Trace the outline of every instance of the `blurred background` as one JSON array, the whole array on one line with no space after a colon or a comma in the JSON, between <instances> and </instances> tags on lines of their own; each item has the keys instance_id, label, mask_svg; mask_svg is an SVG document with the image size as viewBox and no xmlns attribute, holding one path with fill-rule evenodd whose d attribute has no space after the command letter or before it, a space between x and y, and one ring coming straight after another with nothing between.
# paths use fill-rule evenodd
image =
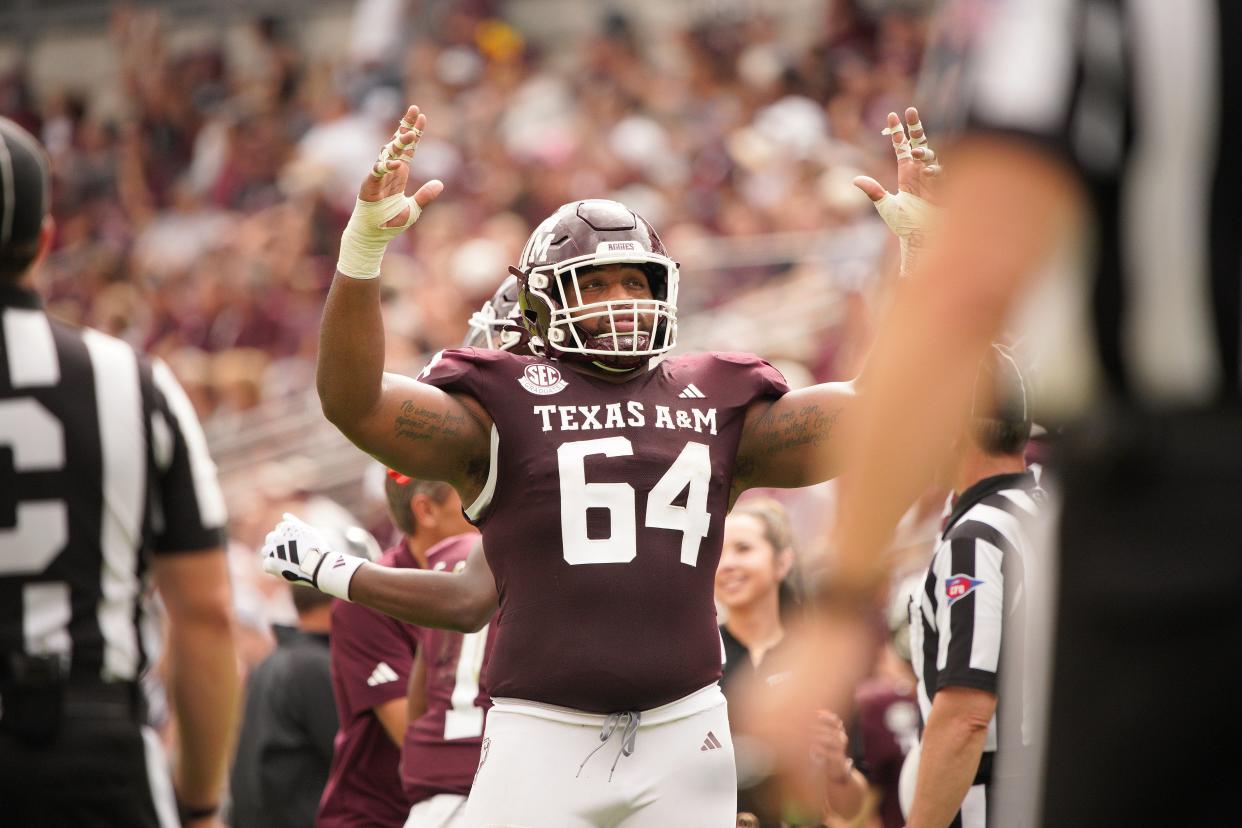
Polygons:
<instances>
[{"instance_id":1,"label":"blurred background","mask_svg":"<svg viewBox=\"0 0 1242 828\"><path fill-rule=\"evenodd\" d=\"M793 385L854 376L893 253L889 234L850 179L864 172L894 187L891 149L880 132L887 112L907 106L928 35L930 0L633 0L608 4L558 0L179 0L122 4L91 0L8 0L0 6L0 111L41 137L53 156L57 239L39 285L53 314L118 336L168 361L200 412L225 486L239 567L286 508L344 509L385 543L392 535L383 510L382 471L322 418L312 384L319 315L357 186L407 103L418 103L430 118L411 178L443 178L448 191L388 252L383 276L390 370L417 373L431 352L460 342L468 315L490 296L536 223L565 201L587 197L619 198L653 222L682 269L680 350L725 349L757 352L778 364ZM783 495L807 555L823 536L833 489L828 485ZM923 515L932 527L943 500L933 492Z\"/></svg>"}]
</instances>

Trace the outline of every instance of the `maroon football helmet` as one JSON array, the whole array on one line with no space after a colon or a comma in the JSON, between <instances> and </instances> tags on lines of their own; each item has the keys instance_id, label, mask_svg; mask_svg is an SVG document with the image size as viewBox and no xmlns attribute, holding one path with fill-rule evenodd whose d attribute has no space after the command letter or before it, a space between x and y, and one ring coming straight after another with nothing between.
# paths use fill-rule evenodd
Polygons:
<instances>
[{"instance_id":1,"label":"maroon football helmet","mask_svg":"<svg viewBox=\"0 0 1242 828\"><path fill-rule=\"evenodd\" d=\"M525 245L518 267L510 270L520 281L519 303L523 323L551 357L587 361L612 370L631 370L676 346L676 309L679 265L669 257L652 225L619 202L594 198L563 205L536 228ZM583 302L576 276L581 269L613 264L631 264L645 271L654 298ZM608 317L610 323L605 331L591 336L579 323L595 317ZM617 320L631 321L630 330L617 331Z\"/></svg>"}]
</instances>

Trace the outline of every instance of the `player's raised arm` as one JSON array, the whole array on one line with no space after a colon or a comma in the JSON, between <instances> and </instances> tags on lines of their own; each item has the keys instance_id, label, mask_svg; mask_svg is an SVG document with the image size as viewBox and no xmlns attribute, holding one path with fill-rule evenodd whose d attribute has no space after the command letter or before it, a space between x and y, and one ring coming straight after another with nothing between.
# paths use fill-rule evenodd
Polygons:
<instances>
[{"instance_id":1,"label":"player's raised arm","mask_svg":"<svg viewBox=\"0 0 1242 828\"><path fill-rule=\"evenodd\" d=\"M436 179L425 184L411 197L404 196L410 162L426 124L426 116L412 105L361 187L355 208L342 237L338 266L324 310L317 370L317 387L325 416L358 446L391 467L423 478L447 480L455 485L469 503L478 489L468 470L488 457L490 420L475 402L384 371L384 336L379 297L380 266L387 244L417 220L423 208L441 193L444 185Z\"/></svg>"},{"instance_id":2,"label":"player's raised arm","mask_svg":"<svg viewBox=\"0 0 1242 828\"><path fill-rule=\"evenodd\" d=\"M928 139L917 109L909 106L905 112L905 125L895 111L889 113L884 134L890 135L896 159L897 193L890 193L876 180L866 176L856 177L853 183L872 200L875 209L899 240L901 255L901 276L908 276L924 247L928 233L932 231L937 210L941 168L934 150L928 144Z\"/></svg>"},{"instance_id":3,"label":"player's raised arm","mask_svg":"<svg viewBox=\"0 0 1242 828\"><path fill-rule=\"evenodd\" d=\"M819 483L840 473L842 465L841 432L845 429L861 383L861 377L852 383L826 383L792 392L771 403L755 405L750 412L739 453L735 492L757 486L795 487ZM912 106L905 111L905 124L896 113L889 113L885 134L890 135L896 160L898 192L890 193L876 180L861 175L853 183L871 199L877 211L901 242L901 274L906 276L924 247L926 235L934 224L940 168L935 151L930 147L917 110Z\"/></svg>"}]
</instances>

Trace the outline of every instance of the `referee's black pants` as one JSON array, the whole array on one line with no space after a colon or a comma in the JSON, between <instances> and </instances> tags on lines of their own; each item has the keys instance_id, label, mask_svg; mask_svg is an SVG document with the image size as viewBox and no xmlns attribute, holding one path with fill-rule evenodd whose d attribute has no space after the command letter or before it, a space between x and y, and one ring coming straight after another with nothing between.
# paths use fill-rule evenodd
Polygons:
<instances>
[{"instance_id":1,"label":"referee's black pants","mask_svg":"<svg viewBox=\"0 0 1242 828\"><path fill-rule=\"evenodd\" d=\"M1063 494L1059 588L1044 798L1044 826L1189 826L1231 824L1237 819L1237 794L1242 765L1242 411L1154 418L1118 417L1069 437L1059 471Z\"/></svg>"},{"instance_id":2,"label":"referee's black pants","mask_svg":"<svg viewBox=\"0 0 1242 828\"><path fill-rule=\"evenodd\" d=\"M0 728L0 825L27 828L175 828L180 825L168 769L154 733L144 722L143 705L136 699L131 685L68 687L63 720L55 740L45 745L33 745Z\"/></svg>"}]
</instances>

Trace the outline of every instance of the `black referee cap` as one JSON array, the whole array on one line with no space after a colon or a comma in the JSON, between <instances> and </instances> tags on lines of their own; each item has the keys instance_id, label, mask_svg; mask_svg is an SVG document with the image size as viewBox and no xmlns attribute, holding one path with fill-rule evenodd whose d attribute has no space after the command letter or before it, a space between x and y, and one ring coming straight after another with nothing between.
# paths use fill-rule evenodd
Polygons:
<instances>
[{"instance_id":1,"label":"black referee cap","mask_svg":"<svg viewBox=\"0 0 1242 828\"><path fill-rule=\"evenodd\" d=\"M50 208L50 173L47 155L36 139L26 130L10 119L0 117L0 254L8 253L15 248L27 246L37 239L44 219Z\"/></svg>"}]
</instances>

